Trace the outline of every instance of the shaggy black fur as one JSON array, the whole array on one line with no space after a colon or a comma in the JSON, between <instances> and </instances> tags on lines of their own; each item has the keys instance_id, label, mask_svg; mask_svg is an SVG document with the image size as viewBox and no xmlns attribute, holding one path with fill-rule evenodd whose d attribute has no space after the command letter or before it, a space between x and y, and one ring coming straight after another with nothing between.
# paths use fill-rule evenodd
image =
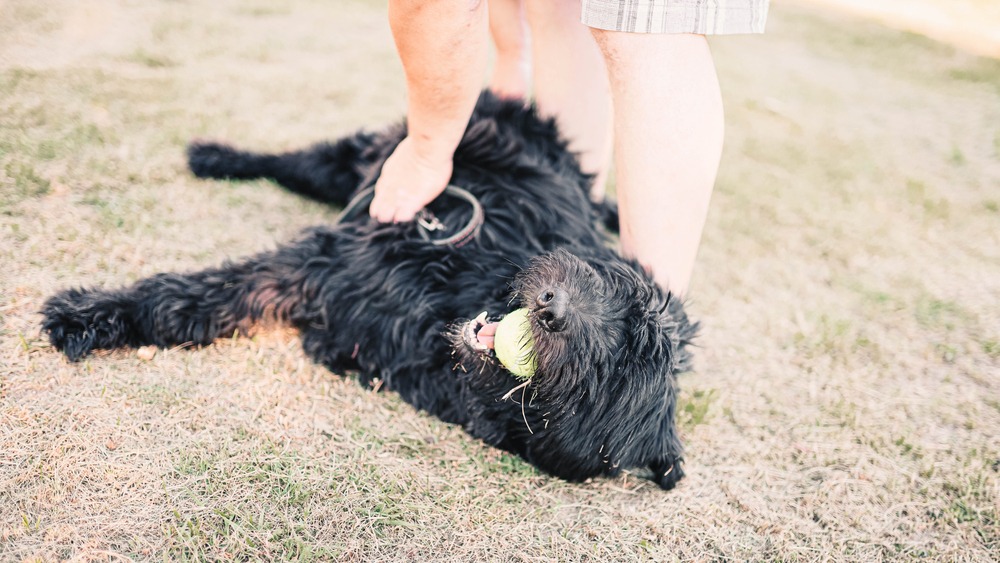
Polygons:
<instances>
[{"instance_id":1,"label":"shaggy black fur","mask_svg":"<svg viewBox=\"0 0 1000 563\"><path fill-rule=\"evenodd\" d=\"M416 407L463 426L485 442L516 453L547 472L571 480L618 473L622 467L649 467L660 486L670 490L681 477L681 445L674 427L677 373L690 367L687 347L695 332L679 301L660 289L636 262L623 259L609 248L609 238L597 223L617 224L615 209L588 201L590 182L550 121L540 120L532 109L483 94L455 158L453 183L473 193L485 208L486 220L478 237L460 248L428 245L414 224L376 224L364 214L334 227L313 227L296 242L236 263L189 274L163 273L118 290L70 289L51 297L43 307L44 327L53 345L74 362L93 350L148 345L170 347L186 343L204 345L269 320L299 328L306 354L335 372L357 371L364 385L378 380ZM379 133L361 133L285 155L263 155L239 151L220 144L193 144L189 150L190 167L200 178L271 178L294 192L339 206L376 177L383 161L405 134L403 125ZM529 308L539 365L528 387L508 395L520 383L487 352L475 346L476 314L486 310L494 320L519 307ZM430 207L447 226L463 225L470 215L468 203L443 196Z\"/></svg>"}]
</instances>

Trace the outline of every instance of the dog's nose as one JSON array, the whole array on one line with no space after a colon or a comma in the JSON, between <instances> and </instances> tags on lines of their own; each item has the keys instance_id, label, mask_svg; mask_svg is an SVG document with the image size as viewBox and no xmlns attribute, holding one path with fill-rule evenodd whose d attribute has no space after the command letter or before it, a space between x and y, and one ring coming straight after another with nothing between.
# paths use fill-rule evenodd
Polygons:
<instances>
[{"instance_id":1,"label":"dog's nose","mask_svg":"<svg viewBox=\"0 0 1000 563\"><path fill-rule=\"evenodd\" d=\"M568 306L568 298L565 291L558 288L553 287L544 289L539 293L535 301L537 306L535 313L540 325L545 329L551 332L558 332L565 329Z\"/></svg>"}]
</instances>

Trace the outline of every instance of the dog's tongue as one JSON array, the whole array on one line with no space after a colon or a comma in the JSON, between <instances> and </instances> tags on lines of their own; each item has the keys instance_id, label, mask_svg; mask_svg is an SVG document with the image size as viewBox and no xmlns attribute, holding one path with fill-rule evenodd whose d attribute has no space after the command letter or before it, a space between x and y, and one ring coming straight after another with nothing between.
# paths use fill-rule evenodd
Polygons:
<instances>
[{"instance_id":1,"label":"dog's tongue","mask_svg":"<svg viewBox=\"0 0 1000 563\"><path fill-rule=\"evenodd\" d=\"M477 333L477 341L490 349L494 349L494 339L498 324L498 322L491 322L493 323L488 323L481 327Z\"/></svg>"}]
</instances>

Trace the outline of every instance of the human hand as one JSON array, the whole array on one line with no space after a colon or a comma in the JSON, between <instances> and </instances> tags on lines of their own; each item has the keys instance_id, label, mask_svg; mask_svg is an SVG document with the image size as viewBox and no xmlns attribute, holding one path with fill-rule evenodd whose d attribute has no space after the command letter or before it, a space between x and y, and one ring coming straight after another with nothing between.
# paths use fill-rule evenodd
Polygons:
<instances>
[{"instance_id":1,"label":"human hand","mask_svg":"<svg viewBox=\"0 0 1000 563\"><path fill-rule=\"evenodd\" d=\"M413 220L417 212L423 208L441 194L449 182L453 168L453 153L446 151L428 151L420 150L411 137L406 137L384 163L380 176L375 185L375 194L370 207L370 216L379 222L404 222Z\"/></svg>"}]
</instances>

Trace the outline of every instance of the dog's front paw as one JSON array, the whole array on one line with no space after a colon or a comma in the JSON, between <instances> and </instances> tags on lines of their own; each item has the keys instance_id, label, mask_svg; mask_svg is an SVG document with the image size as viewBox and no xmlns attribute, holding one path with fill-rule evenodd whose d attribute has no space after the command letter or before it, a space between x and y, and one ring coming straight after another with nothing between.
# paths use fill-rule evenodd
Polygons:
<instances>
[{"instance_id":1,"label":"dog's front paw","mask_svg":"<svg viewBox=\"0 0 1000 563\"><path fill-rule=\"evenodd\" d=\"M672 490L676 485L685 475L682 466L682 459L678 457L668 456L658 460L650 465L653 472L653 480L665 490Z\"/></svg>"},{"instance_id":2,"label":"dog's front paw","mask_svg":"<svg viewBox=\"0 0 1000 563\"><path fill-rule=\"evenodd\" d=\"M61 292L47 300L41 312L43 316L42 329L48 336L51 344L58 350L64 353L69 360L75 362L86 356L93 350L114 348L123 345L127 329L123 312L118 306L103 307L93 302L89 292L74 289Z\"/></svg>"}]
</instances>

